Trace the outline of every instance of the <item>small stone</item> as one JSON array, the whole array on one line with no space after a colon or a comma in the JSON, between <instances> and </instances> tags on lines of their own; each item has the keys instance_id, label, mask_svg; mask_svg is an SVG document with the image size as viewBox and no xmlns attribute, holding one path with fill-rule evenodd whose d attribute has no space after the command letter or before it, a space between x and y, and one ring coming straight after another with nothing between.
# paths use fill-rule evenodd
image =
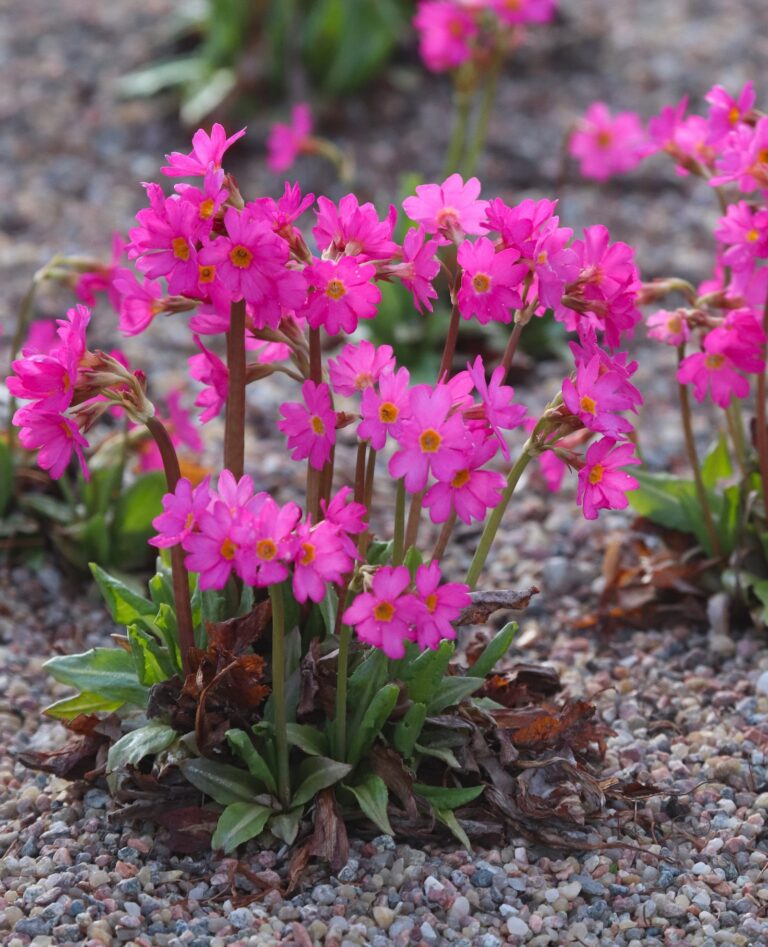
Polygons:
<instances>
[{"instance_id":1,"label":"small stone","mask_svg":"<svg viewBox=\"0 0 768 947\"><path fill-rule=\"evenodd\" d=\"M755 808L762 809L768 809L768 792L764 792L759 795L755 798L753 805Z\"/></svg>"},{"instance_id":2,"label":"small stone","mask_svg":"<svg viewBox=\"0 0 768 947\"><path fill-rule=\"evenodd\" d=\"M490 933L486 933L479 941L479 947L502 947L502 942L500 938L494 934Z\"/></svg>"},{"instance_id":3,"label":"small stone","mask_svg":"<svg viewBox=\"0 0 768 947\"><path fill-rule=\"evenodd\" d=\"M227 915L230 924L238 930L242 930L252 926L254 922L254 914L250 909L244 908L238 908Z\"/></svg>"},{"instance_id":4,"label":"small stone","mask_svg":"<svg viewBox=\"0 0 768 947\"><path fill-rule=\"evenodd\" d=\"M459 895L454 900L448 912L448 921L461 922L471 914L471 906L467 898L463 895Z\"/></svg>"},{"instance_id":5,"label":"small stone","mask_svg":"<svg viewBox=\"0 0 768 947\"><path fill-rule=\"evenodd\" d=\"M511 917L506 920L507 930L510 936L520 938L525 938L532 932L529 926L525 921L518 917Z\"/></svg>"},{"instance_id":6,"label":"small stone","mask_svg":"<svg viewBox=\"0 0 768 947\"><path fill-rule=\"evenodd\" d=\"M490 888L493 882L493 873L487 869L480 869L471 876L471 882L474 887L483 888Z\"/></svg>"},{"instance_id":7,"label":"small stone","mask_svg":"<svg viewBox=\"0 0 768 947\"><path fill-rule=\"evenodd\" d=\"M570 901L574 900L580 894L582 886L578 880L572 880L566 884L560 885L559 890L561 895Z\"/></svg>"},{"instance_id":8,"label":"small stone","mask_svg":"<svg viewBox=\"0 0 768 947\"><path fill-rule=\"evenodd\" d=\"M761 674L756 683L755 689L757 694L768 695L768 671L766 671Z\"/></svg>"},{"instance_id":9,"label":"small stone","mask_svg":"<svg viewBox=\"0 0 768 947\"><path fill-rule=\"evenodd\" d=\"M383 906L375 906L372 911L373 917L378 927L384 930L388 930L395 918L395 912L391 908Z\"/></svg>"},{"instance_id":10,"label":"small stone","mask_svg":"<svg viewBox=\"0 0 768 947\"><path fill-rule=\"evenodd\" d=\"M328 884L316 885L312 892L312 900L319 904L329 906L334 904L336 899L336 892L332 886Z\"/></svg>"},{"instance_id":11,"label":"small stone","mask_svg":"<svg viewBox=\"0 0 768 947\"><path fill-rule=\"evenodd\" d=\"M428 899L434 901L440 901L445 890L445 886L436 878L430 875L426 879L423 885L424 891Z\"/></svg>"},{"instance_id":12,"label":"small stone","mask_svg":"<svg viewBox=\"0 0 768 947\"><path fill-rule=\"evenodd\" d=\"M702 875L710 873L710 866L703 862L696 862L692 868L692 872L696 875Z\"/></svg>"},{"instance_id":13,"label":"small stone","mask_svg":"<svg viewBox=\"0 0 768 947\"><path fill-rule=\"evenodd\" d=\"M359 868L359 860L352 858L346 863L338 873L338 880L345 883L354 881L357 876Z\"/></svg>"}]
</instances>

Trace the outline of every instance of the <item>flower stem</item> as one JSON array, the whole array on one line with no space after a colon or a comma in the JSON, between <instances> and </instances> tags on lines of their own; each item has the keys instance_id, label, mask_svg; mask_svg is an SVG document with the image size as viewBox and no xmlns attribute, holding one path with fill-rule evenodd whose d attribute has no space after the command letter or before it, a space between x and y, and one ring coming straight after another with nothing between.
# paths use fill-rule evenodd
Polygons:
<instances>
[{"instance_id":1,"label":"flower stem","mask_svg":"<svg viewBox=\"0 0 768 947\"><path fill-rule=\"evenodd\" d=\"M393 565L397 566L402 564L404 556L405 512L405 505L406 501L404 479L397 480L395 506L395 518L392 560Z\"/></svg>"},{"instance_id":2,"label":"flower stem","mask_svg":"<svg viewBox=\"0 0 768 947\"><path fill-rule=\"evenodd\" d=\"M452 137L446 154L443 172L443 178L459 170L462 155L465 148L472 97L471 89L457 88L455 92L455 116Z\"/></svg>"},{"instance_id":3,"label":"flower stem","mask_svg":"<svg viewBox=\"0 0 768 947\"><path fill-rule=\"evenodd\" d=\"M346 760L347 709L347 684L349 660L349 653L351 638L351 629L346 625L342 625L339 634L339 649L338 654L335 711L336 755L341 762Z\"/></svg>"},{"instance_id":4,"label":"flower stem","mask_svg":"<svg viewBox=\"0 0 768 947\"><path fill-rule=\"evenodd\" d=\"M438 381L442 380L450 375L451 369L459 332L460 318L458 303L455 302L452 309L450 320L443 353L438 374Z\"/></svg>"},{"instance_id":5,"label":"flower stem","mask_svg":"<svg viewBox=\"0 0 768 947\"><path fill-rule=\"evenodd\" d=\"M736 456L737 462L742 474L746 473L747 465L747 452L743 421L739 400L733 399L726 409L726 420Z\"/></svg>"},{"instance_id":6,"label":"flower stem","mask_svg":"<svg viewBox=\"0 0 768 947\"><path fill-rule=\"evenodd\" d=\"M424 489L419 492L412 497L405 537L404 549L406 551L416 544L420 524L423 500L426 490Z\"/></svg>"},{"instance_id":7,"label":"flower stem","mask_svg":"<svg viewBox=\"0 0 768 947\"><path fill-rule=\"evenodd\" d=\"M531 448L532 444L529 438L507 478L507 485L503 491L500 503L495 507L486 523L466 578L466 582L470 588L474 588L484 566L505 511L523 472L532 458Z\"/></svg>"},{"instance_id":8,"label":"flower stem","mask_svg":"<svg viewBox=\"0 0 768 947\"><path fill-rule=\"evenodd\" d=\"M308 461L307 468L307 512L313 522L317 522L319 518L322 470L316 470ZM316 386L322 383L322 367L320 329L309 328L309 347L310 379Z\"/></svg>"},{"instance_id":9,"label":"flower stem","mask_svg":"<svg viewBox=\"0 0 768 947\"><path fill-rule=\"evenodd\" d=\"M455 525L457 517L456 511L453 510L443 525L431 557L431 562L439 561L442 557L446 549Z\"/></svg>"},{"instance_id":10,"label":"flower stem","mask_svg":"<svg viewBox=\"0 0 768 947\"><path fill-rule=\"evenodd\" d=\"M231 303L230 327L226 337L227 361L229 380L226 408L225 426L224 467L230 471L236 479L241 479L244 470L246 368L245 336L245 301Z\"/></svg>"},{"instance_id":11,"label":"flower stem","mask_svg":"<svg viewBox=\"0 0 768 947\"><path fill-rule=\"evenodd\" d=\"M524 327L524 323L516 323L511 333L500 364L505 369L504 378L506 378L512 363Z\"/></svg>"},{"instance_id":12,"label":"flower stem","mask_svg":"<svg viewBox=\"0 0 768 947\"><path fill-rule=\"evenodd\" d=\"M281 585L271 585L269 589L272 611L272 694L274 709L275 743L276 744L278 797L283 809L287 810L290 800L289 763L289 752L287 734L286 681L285 679L285 616Z\"/></svg>"},{"instance_id":13,"label":"flower stem","mask_svg":"<svg viewBox=\"0 0 768 947\"><path fill-rule=\"evenodd\" d=\"M181 545L177 544L170 549L172 580L182 666L185 675L191 673L191 652L195 645L194 632L189 592L189 580ZM157 445L162 461L169 492L174 492L180 476L180 469L177 455L169 434L164 425L155 417L149 417L145 422Z\"/></svg>"},{"instance_id":14,"label":"flower stem","mask_svg":"<svg viewBox=\"0 0 768 947\"><path fill-rule=\"evenodd\" d=\"M496 53L492 63L487 73L481 102L479 115L475 126L475 130L465 156L462 169L465 179L473 174L476 164L486 144L489 121L493 109L498 81L504 56L500 48Z\"/></svg>"},{"instance_id":15,"label":"flower stem","mask_svg":"<svg viewBox=\"0 0 768 947\"><path fill-rule=\"evenodd\" d=\"M712 554L718 558L722 557L722 550L713 519L706 488L703 479L693 431L692 416L688 388L683 384L678 382L678 387L685 444L688 457L693 473L696 492ZM684 346L679 346L678 351L678 365L682 362L684 355Z\"/></svg>"},{"instance_id":16,"label":"flower stem","mask_svg":"<svg viewBox=\"0 0 768 947\"><path fill-rule=\"evenodd\" d=\"M767 365L757 377L756 392L756 441L764 507L764 515L768 520L768 419L766 415L767 385L766 374L768 367ZM763 330L768 332L768 299L764 308ZM764 361L768 355L768 345L763 344L763 354Z\"/></svg>"}]
</instances>

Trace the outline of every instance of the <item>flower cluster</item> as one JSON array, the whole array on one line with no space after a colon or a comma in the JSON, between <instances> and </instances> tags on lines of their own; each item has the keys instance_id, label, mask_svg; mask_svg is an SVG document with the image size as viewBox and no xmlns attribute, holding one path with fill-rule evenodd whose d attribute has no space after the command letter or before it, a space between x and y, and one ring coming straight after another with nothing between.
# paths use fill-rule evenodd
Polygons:
<instances>
[{"instance_id":1,"label":"flower cluster","mask_svg":"<svg viewBox=\"0 0 768 947\"><path fill-rule=\"evenodd\" d=\"M413 22L419 36L420 54L427 68L434 72L442 72L457 69L468 61L487 59L489 47L513 47L519 40L520 33L526 24L550 22L555 15L557 0L444 0L420 0Z\"/></svg>"}]
</instances>

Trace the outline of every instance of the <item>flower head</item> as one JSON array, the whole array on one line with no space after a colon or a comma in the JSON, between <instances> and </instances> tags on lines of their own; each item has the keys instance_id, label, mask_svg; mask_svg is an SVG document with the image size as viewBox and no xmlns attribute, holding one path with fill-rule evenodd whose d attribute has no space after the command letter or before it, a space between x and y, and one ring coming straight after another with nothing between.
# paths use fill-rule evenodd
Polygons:
<instances>
[{"instance_id":1,"label":"flower head","mask_svg":"<svg viewBox=\"0 0 768 947\"><path fill-rule=\"evenodd\" d=\"M312 328L323 328L331 335L354 332L360 319L370 319L375 317L382 293L372 282L376 270L369 264L360 264L355 257L341 257L337 261L318 260L303 270L308 292L306 305L303 314Z\"/></svg>"},{"instance_id":2,"label":"flower head","mask_svg":"<svg viewBox=\"0 0 768 947\"><path fill-rule=\"evenodd\" d=\"M278 422L277 426L288 438L288 446L292 451L292 459L297 461L307 458L311 467L321 470L329 458L336 439L336 416L331 403L329 386L325 383L317 384L307 379L302 386L303 403L284 403L279 409L284 418Z\"/></svg>"},{"instance_id":3,"label":"flower head","mask_svg":"<svg viewBox=\"0 0 768 947\"><path fill-rule=\"evenodd\" d=\"M222 124L214 123L210 135L203 128L196 131L192 139L192 152L187 155L177 152L165 156L169 164L160 170L168 176L204 176L211 164L216 169L221 167L224 154L233 143L245 135L245 127L228 138Z\"/></svg>"},{"instance_id":4,"label":"flower head","mask_svg":"<svg viewBox=\"0 0 768 947\"><path fill-rule=\"evenodd\" d=\"M329 373L332 387L336 393L347 396L358 394L375 385L384 371L393 370L395 364L392 347L388 345L375 346L371 342L363 340L359 344L347 344L336 359L329 359Z\"/></svg>"},{"instance_id":5,"label":"flower head","mask_svg":"<svg viewBox=\"0 0 768 947\"><path fill-rule=\"evenodd\" d=\"M604 182L614 175L624 173L635 167L648 153L648 138L638 115L632 112L622 112L613 116L605 103L595 102L588 109L569 141L569 153L580 161L581 176Z\"/></svg>"},{"instance_id":6,"label":"flower head","mask_svg":"<svg viewBox=\"0 0 768 947\"><path fill-rule=\"evenodd\" d=\"M523 263L518 262L519 254L516 249L504 249L497 252L488 237L480 237L474 244L466 240L459 247L457 257L463 272L457 300L460 313L464 319L476 318L482 324L494 321L505 323L511 322L513 309L522 307L522 299L519 290L529 268Z\"/></svg>"},{"instance_id":7,"label":"flower head","mask_svg":"<svg viewBox=\"0 0 768 947\"><path fill-rule=\"evenodd\" d=\"M412 624L422 613L422 606L418 599L407 591L411 581L409 570L405 566L393 567L386 566L377 570L373 578L371 590L360 594L342 615L342 622L353 627L360 640L384 651L387 656L393 659L403 658L405 652L405 640L413 640Z\"/></svg>"},{"instance_id":8,"label":"flower head","mask_svg":"<svg viewBox=\"0 0 768 947\"><path fill-rule=\"evenodd\" d=\"M292 108L290 124L277 123L272 126L267 143L267 165L273 173L282 173L292 166L298 155L303 152L312 134L313 126L310 109L308 103L298 103Z\"/></svg>"},{"instance_id":9,"label":"flower head","mask_svg":"<svg viewBox=\"0 0 768 947\"><path fill-rule=\"evenodd\" d=\"M441 584L441 571L438 562L418 566L415 578L416 589L423 608L415 624L417 643L421 649L437 649L442 640L452 640L456 638L456 631L453 624L459 617L463 609L471 604L468 585L461 583L449 583Z\"/></svg>"},{"instance_id":10,"label":"flower head","mask_svg":"<svg viewBox=\"0 0 768 947\"><path fill-rule=\"evenodd\" d=\"M633 454L633 445L629 443L618 444L610 438L604 437L588 447L585 457L585 464L579 472L577 494L577 502L581 505L586 519L596 519L600 509L625 509L628 504L627 492L639 487L638 481L621 468L641 462Z\"/></svg>"},{"instance_id":11,"label":"flower head","mask_svg":"<svg viewBox=\"0 0 768 947\"><path fill-rule=\"evenodd\" d=\"M407 216L423 226L426 233L436 234L440 243L458 242L467 234L479 234L483 232L487 201L478 200L481 188L479 180L473 176L465 183L459 173L450 175L441 185L430 183L416 186L416 196L407 197L403 202L403 208Z\"/></svg>"}]
</instances>

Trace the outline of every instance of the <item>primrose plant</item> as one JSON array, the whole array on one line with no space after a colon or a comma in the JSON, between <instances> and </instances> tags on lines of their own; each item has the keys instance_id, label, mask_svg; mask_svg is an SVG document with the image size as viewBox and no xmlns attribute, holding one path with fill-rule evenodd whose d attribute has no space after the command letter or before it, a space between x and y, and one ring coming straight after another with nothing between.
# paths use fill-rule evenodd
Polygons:
<instances>
[{"instance_id":1,"label":"primrose plant","mask_svg":"<svg viewBox=\"0 0 768 947\"><path fill-rule=\"evenodd\" d=\"M107 767L112 788L120 788L143 757L154 758L160 773L177 766L189 782L224 807L212 844L228 851L253 836L292 843L312 805L337 805L353 818L361 813L390 833L388 802L394 768L408 774L410 798L467 841L453 810L479 796L486 786L460 769L453 749L470 739L457 723L461 707L473 706L488 725L499 705L481 695L485 677L509 648L515 625L503 628L467 672L454 653L457 625L484 621L493 610L475 590L507 506L527 465L537 457L554 488L569 468L578 471L578 500L587 519L627 505L626 492L638 484L624 469L635 463L629 417L642 400L630 379L636 367L619 348L640 318L635 299L641 286L631 249L594 225L579 239L559 224L554 201L524 201L516 206L480 198L480 182L454 174L442 183L423 184L402 205L410 226L401 245L393 239L396 209L380 220L374 207L348 194L337 203L287 185L281 198L245 199L221 162L238 138L219 126L194 134L192 153L167 156L166 176L197 178L198 184L178 183L170 196L152 182L127 246L138 272L115 280L122 332L141 334L162 314L189 313L190 375L203 384L197 403L202 424L224 413L223 465L217 476L195 484L181 475L172 439L150 400L146 375L87 345L88 310L77 306L58 326L58 346L49 354L18 359L14 378L28 400L14 418L26 443L42 445L40 459L57 476L73 457L84 467L88 435L97 418L117 405L154 437L169 482L163 512L155 520L159 567L146 599L95 566L93 571L117 621L128 627L118 646L49 660L50 673L80 692L48 709L56 717L122 709L145 713L111 749ZM366 342L361 330L377 316L383 281L400 281L412 295L415 320L444 292L452 301L441 365L434 384L413 384L391 349ZM275 420L291 461L306 469L306 493L290 498L259 492L244 468L248 386L271 377L292 388ZM573 369L538 416L532 416L504 380L525 326L550 310L573 334ZM494 321L510 328L506 352L491 372L480 357L455 371L455 345L461 320ZM484 524L467 576L443 576L442 563L457 521ZM339 457L355 451L353 483L341 483ZM493 602L514 604L521 596L496 593ZM299 222L313 208L311 233Z\"/></svg>"},{"instance_id":2,"label":"primrose plant","mask_svg":"<svg viewBox=\"0 0 768 947\"><path fill-rule=\"evenodd\" d=\"M677 350L677 376L683 433L694 480L644 472L639 475L642 487L632 498L633 505L645 515L695 535L707 553L721 561L730 558L734 569L725 573L726 582L739 589L750 603L760 603L755 616L763 623L768 622L768 533L765 526L768 507L768 390L766 386L766 336L768 324L768 118L756 108L754 84L748 81L735 98L719 85L706 94L707 114L689 114L687 97L644 124L635 113L612 114L602 102L593 104L576 129L569 146L584 175L601 181L628 170L650 155L661 153L673 159L678 175L699 177L714 191L721 214L714 227L715 258L712 276L697 288L679 278L660 279L643 287L642 300L649 304L671 297L673 308L654 311L647 318L648 336ZM721 434L703 462L699 456L693 428L691 394L698 403L709 401L722 413Z\"/></svg>"}]
</instances>

